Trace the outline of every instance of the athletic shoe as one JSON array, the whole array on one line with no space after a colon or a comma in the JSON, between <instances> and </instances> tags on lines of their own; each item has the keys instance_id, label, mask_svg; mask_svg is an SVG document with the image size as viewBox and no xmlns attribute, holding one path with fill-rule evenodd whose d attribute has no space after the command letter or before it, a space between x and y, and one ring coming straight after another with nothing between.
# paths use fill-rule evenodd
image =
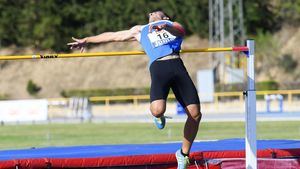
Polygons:
<instances>
[{"instance_id":1,"label":"athletic shoe","mask_svg":"<svg viewBox=\"0 0 300 169\"><path fill-rule=\"evenodd\" d=\"M181 150L180 148L179 150L177 150L175 154L176 156L178 166L177 169L187 169L187 168L189 164L189 157L187 156L182 155Z\"/></svg>"},{"instance_id":2,"label":"athletic shoe","mask_svg":"<svg viewBox=\"0 0 300 169\"><path fill-rule=\"evenodd\" d=\"M165 116L161 116L160 118L156 118L155 116L154 121L154 122L157 128L161 130L162 129L164 128L166 123L166 119Z\"/></svg>"}]
</instances>

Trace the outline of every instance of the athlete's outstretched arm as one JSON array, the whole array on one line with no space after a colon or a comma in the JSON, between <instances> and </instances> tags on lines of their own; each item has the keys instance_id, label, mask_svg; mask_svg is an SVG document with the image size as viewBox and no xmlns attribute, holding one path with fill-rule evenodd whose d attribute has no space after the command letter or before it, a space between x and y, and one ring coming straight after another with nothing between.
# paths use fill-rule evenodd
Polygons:
<instances>
[{"instance_id":1,"label":"athlete's outstretched arm","mask_svg":"<svg viewBox=\"0 0 300 169\"><path fill-rule=\"evenodd\" d=\"M80 49L82 53L84 46L88 43L105 43L109 42L126 41L132 41L137 40L138 42L140 38L140 34L141 26L139 25L137 25L128 30L119 31L115 32L105 32L95 36L85 37L87 38L78 39L73 37L71 38L75 41L67 44L68 45L69 45L71 49Z\"/></svg>"}]
</instances>

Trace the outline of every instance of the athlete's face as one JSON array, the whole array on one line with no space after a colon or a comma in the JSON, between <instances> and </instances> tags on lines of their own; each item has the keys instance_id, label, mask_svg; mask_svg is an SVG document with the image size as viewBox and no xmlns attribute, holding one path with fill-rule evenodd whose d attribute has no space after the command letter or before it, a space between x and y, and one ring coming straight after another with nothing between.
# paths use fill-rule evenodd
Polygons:
<instances>
[{"instance_id":1,"label":"athlete's face","mask_svg":"<svg viewBox=\"0 0 300 169\"><path fill-rule=\"evenodd\" d=\"M159 21L157 20L162 20L164 16L164 13L160 11L157 11L149 13L149 23L152 22Z\"/></svg>"}]
</instances>

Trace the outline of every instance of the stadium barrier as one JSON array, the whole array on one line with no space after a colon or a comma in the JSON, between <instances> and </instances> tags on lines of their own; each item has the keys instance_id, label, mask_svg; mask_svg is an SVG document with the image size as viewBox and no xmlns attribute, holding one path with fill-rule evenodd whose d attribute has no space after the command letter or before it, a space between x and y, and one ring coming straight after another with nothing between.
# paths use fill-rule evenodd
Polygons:
<instances>
[{"instance_id":1,"label":"stadium barrier","mask_svg":"<svg viewBox=\"0 0 300 169\"><path fill-rule=\"evenodd\" d=\"M149 101L150 98L149 95L120 95L118 96L97 96L89 97L90 102L103 102L106 104L105 105L109 106L111 102L116 101L116 102L121 101L131 101L134 105L138 105L140 101ZM258 96L270 95L275 94L279 94L284 96L288 102L288 104L292 104L293 99L296 95L300 95L300 90L267 90L265 91L257 91L256 94ZM227 100L231 98L236 98L241 102L245 101L244 100L243 94L244 93L235 91L236 92L218 92L214 93L214 102L215 104L219 103L221 97L225 99L223 100ZM168 98L172 99L176 99L174 94L169 94Z\"/></svg>"}]
</instances>

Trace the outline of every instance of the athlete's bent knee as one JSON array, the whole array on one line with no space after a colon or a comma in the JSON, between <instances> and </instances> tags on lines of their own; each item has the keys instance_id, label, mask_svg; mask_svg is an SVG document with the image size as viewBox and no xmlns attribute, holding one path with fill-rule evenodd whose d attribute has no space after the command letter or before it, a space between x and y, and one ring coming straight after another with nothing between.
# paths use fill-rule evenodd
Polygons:
<instances>
[{"instance_id":1,"label":"athlete's bent knee","mask_svg":"<svg viewBox=\"0 0 300 169\"><path fill-rule=\"evenodd\" d=\"M200 122L202 118L202 114L199 110L198 113L197 113L193 116L191 117L198 122Z\"/></svg>"},{"instance_id":2,"label":"athlete's bent knee","mask_svg":"<svg viewBox=\"0 0 300 169\"><path fill-rule=\"evenodd\" d=\"M202 117L202 114L200 110L200 105L191 105L193 106L188 106L187 109L190 117L197 122L200 122Z\"/></svg>"},{"instance_id":3,"label":"athlete's bent knee","mask_svg":"<svg viewBox=\"0 0 300 169\"><path fill-rule=\"evenodd\" d=\"M163 116L163 115L165 111L165 107L163 106L151 106L150 110L151 110L152 115L158 118L162 116Z\"/></svg>"},{"instance_id":4,"label":"athlete's bent knee","mask_svg":"<svg viewBox=\"0 0 300 169\"><path fill-rule=\"evenodd\" d=\"M196 122L200 122L202 117L202 113L201 112L197 110L198 111L192 112L190 113L190 117L196 121Z\"/></svg>"}]
</instances>

